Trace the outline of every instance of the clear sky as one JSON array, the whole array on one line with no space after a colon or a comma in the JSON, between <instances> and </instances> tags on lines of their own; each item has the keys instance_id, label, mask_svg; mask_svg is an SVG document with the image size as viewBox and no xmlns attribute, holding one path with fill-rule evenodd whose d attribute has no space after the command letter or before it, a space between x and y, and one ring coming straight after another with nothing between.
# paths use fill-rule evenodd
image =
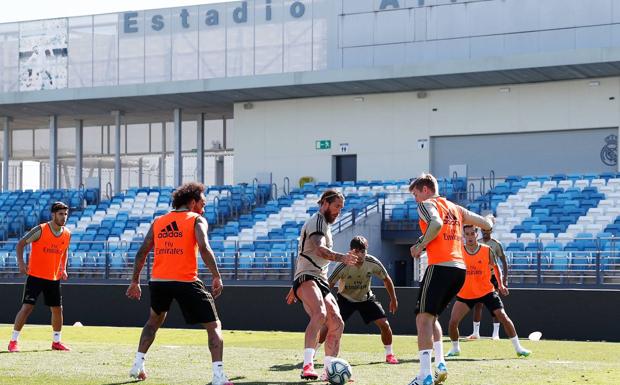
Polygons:
<instances>
[{"instance_id":1,"label":"clear sky","mask_svg":"<svg viewBox=\"0 0 620 385\"><path fill-rule=\"evenodd\" d=\"M35 0L15 1L3 0L2 12L0 12L0 23L74 16L147 9L163 8L181 6L228 2L229 0Z\"/></svg>"}]
</instances>

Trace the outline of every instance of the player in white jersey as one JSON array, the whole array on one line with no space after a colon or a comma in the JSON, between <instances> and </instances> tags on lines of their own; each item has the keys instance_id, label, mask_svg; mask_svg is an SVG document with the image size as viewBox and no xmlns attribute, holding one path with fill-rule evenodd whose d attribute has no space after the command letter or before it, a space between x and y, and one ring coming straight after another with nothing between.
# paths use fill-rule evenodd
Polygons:
<instances>
[{"instance_id":1,"label":"player in white jersey","mask_svg":"<svg viewBox=\"0 0 620 385\"><path fill-rule=\"evenodd\" d=\"M287 296L287 303L301 301L310 320L305 332L304 360L301 379L317 379L318 375L314 369L313 359L319 331L323 325L327 326L324 361L326 368L338 354L340 341L344 326L336 300L330 291L327 281L327 272L330 261L341 262L348 265L356 264L359 258L352 253L344 254L332 251L333 243L330 225L335 221L344 206L344 196L339 192L331 189L325 191L318 202L320 208L303 226L300 236L293 287Z\"/></svg>"}]
</instances>

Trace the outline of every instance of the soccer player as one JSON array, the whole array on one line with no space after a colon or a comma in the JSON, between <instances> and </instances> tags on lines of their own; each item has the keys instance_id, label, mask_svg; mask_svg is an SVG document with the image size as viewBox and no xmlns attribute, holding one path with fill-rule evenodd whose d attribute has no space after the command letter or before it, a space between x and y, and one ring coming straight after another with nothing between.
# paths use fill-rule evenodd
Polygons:
<instances>
[{"instance_id":1,"label":"soccer player","mask_svg":"<svg viewBox=\"0 0 620 385\"><path fill-rule=\"evenodd\" d=\"M358 311L366 324L373 322L379 327L386 355L385 361L390 364L399 364L393 352L392 343L392 331L383 308L372 292L370 287L373 274L382 279L390 297L389 310L393 314L398 310L398 302L393 283L382 263L374 256L367 254L368 244L367 239L361 236L356 236L351 240L350 245L351 252L360 258L356 265L350 266L340 263L331 274L328 281L330 288L338 284L337 301L341 316L345 324L349 317ZM324 343L328 328L324 326L321 330L319 344Z\"/></svg>"},{"instance_id":2,"label":"soccer player","mask_svg":"<svg viewBox=\"0 0 620 385\"><path fill-rule=\"evenodd\" d=\"M225 375L223 365L223 343L221 327L214 301L222 292L223 286L214 255L207 238L208 223L202 216L206 200L204 193L205 186L198 183L187 183L177 188L172 197L172 211L154 220L141 246L136 255L132 280L126 294L129 298L139 300L141 296L140 273L149 252L154 249L151 279L149 283L150 299L150 316L142 331L138 349L129 376L142 380L146 379L145 356L155 337L157 331L164 321L173 299L177 301L188 324L200 324L206 329L208 336L208 344L211 354L213 369L212 385L232 385ZM197 270L197 250L212 276L212 296L198 277Z\"/></svg>"},{"instance_id":3,"label":"soccer player","mask_svg":"<svg viewBox=\"0 0 620 385\"><path fill-rule=\"evenodd\" d=\"M490 247L496 257L501 261L503 282L504 286L507 287L507 282L508 266L505 254L501 243L497 240L491 237L491 230L482 230L482 239L479 240L479 243L484 244ZM473 320L473 333L466 338L470 339L479 339L480 337L479 331L483 304L478 302L474 307ZM492 340L500 340L499 334L500 323L493 315L493 325ZM498 284L492 269L491 274L491 281L495 289L498 290Z\"/></svg>"},{"instance_id":4,"label":"soccer player","mask_svg":"<svg viewBox=\"0 0 620 385\"><path fill-rule=\"evenodd\" d=\"M513 345L518 356L528 357L531 352L521 346L513 323L506 313L502 302L497 292L490 281L492 267L498 283L498 290L504 295L508 295L508 289L503 285L502 273L496 264L496 259L494 253L489 246L477 242L477 229L472 226L466 225L463 230L466 243L464 247L464 256L467 272L465 283L457 295L457 299L452 309L449 325L449 332L452 343L452 349L448 352L448 356L458 356L460 352L458 324L476 303L482 303L489 311L495 317L502 323Z\"/></svg>"},{"instance_id":5,"label":"soccer player","mask_svg":"<svg viewBox=\"0 0 620 385\"><path fill-rule=\"evenodd\" d=\"M345 198L341 193L335 190L328 189L322 194L318 203L320 207L316 213L306 221L301 231L293 285L287 296L287 303L290 304L298 300L302 302L305 310L310 318L305 334L303 367L301 375L302 379L317 379L318 375L314 369L313 359L319 333L324 324L327 328L324 363L326 369L339 352L340 340L344 326L336 300L329 289L327 273L330 261L340 262L350 266L358 262L358 257L350 252L346 254L339 253L332 250L333 244L330 225L335 221L344 206Z\"/></svg>"},{"instance_id":6,"label":"soccer player","mask_svg":"<svg viewBox=\"0 0 620 385\"><path fill-rule=\"evenodd\" d=\"M60 280L64 280L68 278L66 270L67 264L67 252L71 237L70 231L64 227L68 217L69 206L61 202L54 202L51 207L51 218L49 222L38 225L33 228L22 238L18 242L16 248L18 265L20 273L27 275L23 297L23 304L15 319L14 328L8 347L8 352L19 352L18 339L20 333L29 316L33 310L39 295L43 293L45 305L50 307L53 335L52 350L69 351L68 347L61 342L61 332L63 321L63 312ZM23 261L23 252L26 244L31 244L31 251L28 266Z\"/></svg>"},{"instance_id":7,"label":"soccer player","mask_svg":"<svg viewBox=\"0 0 620 385\"><path fill-rule=\"evenodd\" d=\"M473 224L485 229L492 229L492 218L484 218L463 208L438 195L438 186L436 178L430 174L423 174L410 184L409 189L418 203L419 221L423 236L410 249L413 258L419 258L425 248L427 252L428 263L419 293L416 308L416 322L420 363L420 372L408 385L423 385L442 384L447 378L448 373L443 353L441 338L442 330L437 318L460 289L465 280L466 268L462 253L462 224ZM432 373L431 356L434 348L436 368L435 377Z\"/></svg>"}]
</instances>

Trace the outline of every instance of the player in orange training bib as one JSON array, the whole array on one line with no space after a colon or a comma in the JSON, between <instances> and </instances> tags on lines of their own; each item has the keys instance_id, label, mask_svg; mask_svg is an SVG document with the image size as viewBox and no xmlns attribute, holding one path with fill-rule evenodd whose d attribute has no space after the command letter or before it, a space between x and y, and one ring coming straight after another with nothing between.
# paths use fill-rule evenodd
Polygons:
<instances>
[{"instance_id":1,"label":"player in orange training bib","mask_svg":"<svg viewBox=\"0 0 620 385\"><path fill-rule=\"evenodd\" d=\"M16 248L19 271L27 276L22 300L23 304L15 319L14 328L8 347L8 352L19 352L18 339L20 333L29 316L33 310L39 295L43 293L45 305L49 307L52 315L53 341L51 346L52 350L69 351L68 347L61 342L61 332L63 320L61 288L60 280L66 280L67 251L69 247L71 233L64 226L68 217L68 206L61 202L54 202L51 207L52 218L49 222L41 224L31 229L18 243ZM23 259L24 248L27 244L31 244L31 252L27 267Z\"/></svg>"},{"instance_id":2,"label":"player in orange training bib","mask_svg":"<svg viewBox=\"0 0 620 385\"><path fill-rule=\"evenodd\" d=\"M463 317L478 303L483 303L490 313L500 321L512 343L518 356L528 357L531 352L521 346L513 323L506 313L502 302L490 279L492 268L498 283L498 289L504 296L508 295L508 291L503 282L501 269L497 265L495 254L489 246L479 243L477 239L477 228L465 225L463 230L466 243L463 249L463 254L467 270L465 282L457 295L457 299L453 307L449 324L449 332L453 347L446 356L450 357L460 355L459 334L458 326Z\"/></svg>"}]
</instances>

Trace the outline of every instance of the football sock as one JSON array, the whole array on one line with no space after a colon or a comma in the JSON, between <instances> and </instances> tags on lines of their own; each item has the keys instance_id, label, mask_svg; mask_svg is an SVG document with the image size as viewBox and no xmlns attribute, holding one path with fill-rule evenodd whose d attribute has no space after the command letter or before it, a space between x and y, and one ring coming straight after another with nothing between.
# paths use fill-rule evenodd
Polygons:
<instances>
[{"instance_id":1,"label":"football sock","mask_svg":"<svg viewBox=\"0 0 620 385\"><path fill-rule=\"evenodd\" d=\"M213 371L213 375L216 376L220 376L224 374L223 363L222 361L214 361L216 362L212 362Z\"/></svg>"},{"instance_id":2,"label":"football sock","mask_svg":"<svg viewBox=\"0 0 620 385\"><path fill-rule=\"evenodd\" d=\"M134 366L139 367L141 367L140 368L144 366L145 358L145 353L137 352L135 356L134 362Z\"/></svg>"},{"instance_id":3,"label":"football sock","mask_svg":"<svg viewBox=\"0 0 620 385\"><path fill-rule=\"evenodd\" d=\"M445 364L442 341L436 341L433 343L433 347L435 352L435 364L436 366L440 364L440 363L444 363Z\"/></svg>"},{"instance_id":4,"label":"football sock","mask_svg":"<svg viewBox=\"0 0 620 385\"><path fill-rule=\"evenodd\" d=\"M493 323L493 332L492 337L495 338L499 338L499 335L500 323Z\"/></svg>"},{"instance_id":5,"label":"football sock","mask_svg":"<svg viewBox=\"0 0 620 385\"><path fill-rule=\"evenodd\" d=\"M423 350L419 351L420 369L418 378L423 379L432 374L431 360L432 352L432 348L427 350Z\"/></svg>"},{"instance_id":6,"label":"football sock","mask_svg":"<svg viewBox=\"0 0 620 385\"><path fill-rule=\"evenodd\" d=\"M516 351L519 352L523 350L522 346L521 346L519 341L518 336L514 336L516 337L510 338L510 339Z\"/></svg>"},{"instance_id":7,"label":"football sock","mask_svg":"<svg viewBox=\"0 0 620 385\"><path fill-rule=\"evenodd\" d=\"M313 363L313 358L315 353L315 349L310 348L306 348L304 351L304 361L303 366L305 366L308 364Z\"/></svg>"},{"instance_id":8,"label":"football sock","mask_svg":"<svg viewBox=\"0 0 620 385\"><path fill-rule=\"evenodd\" d=\"M386 357L388 355L392 355L393 353L392 345L384 345Z\"/></svg>"},{"instance_id":9,"label":"football sock","mask_svg":"<svg viewBox=\"0 0 620 385\"><path fill-rule=\"evenodd\" d=\"M13 330L12 334L11 341L17 341L19 337L20 331Z\"/></svg>"},{"instance_id":10,"label":"football sock","mask_svg":"<svg viewBox=\"0 0 620 385\"><path fill-rule=\"evenodd\" d=\"M336 357L330 356L325 356L324 359L324 367L326 370L334 359Z\"/></svg>"},{"instance_id":11,"label":"football sock","mask_svg":"<svg viewBox=\"0 0 620 385\"><path fill-rule=\"evenodd\" d=\"M60 342L61 338L61 334L60 330L59 332L54 331L53 334L53 341L56 342Z\"/></svg>"},{"instance_id":12,"label":"football sock","mask_svg":"<svg viewBox=\"0 0 620 385\"><path fill-rule=\"evenodd\" d=\"M480 322L473 322L473 332L472 334L477 336L481 333L479 333L480 326Z\"/></svg>"},{"instance_id":13,"label":"football sock","mask_svg":"<svg viewBox=\"0 0 620 385\"><path fill-rule=\"evenodd\" d=\"M452 341L452 351L455 352L460 351L460 345L459 340L455 340L457 341Z\"/></svg>"}]
</instances>

